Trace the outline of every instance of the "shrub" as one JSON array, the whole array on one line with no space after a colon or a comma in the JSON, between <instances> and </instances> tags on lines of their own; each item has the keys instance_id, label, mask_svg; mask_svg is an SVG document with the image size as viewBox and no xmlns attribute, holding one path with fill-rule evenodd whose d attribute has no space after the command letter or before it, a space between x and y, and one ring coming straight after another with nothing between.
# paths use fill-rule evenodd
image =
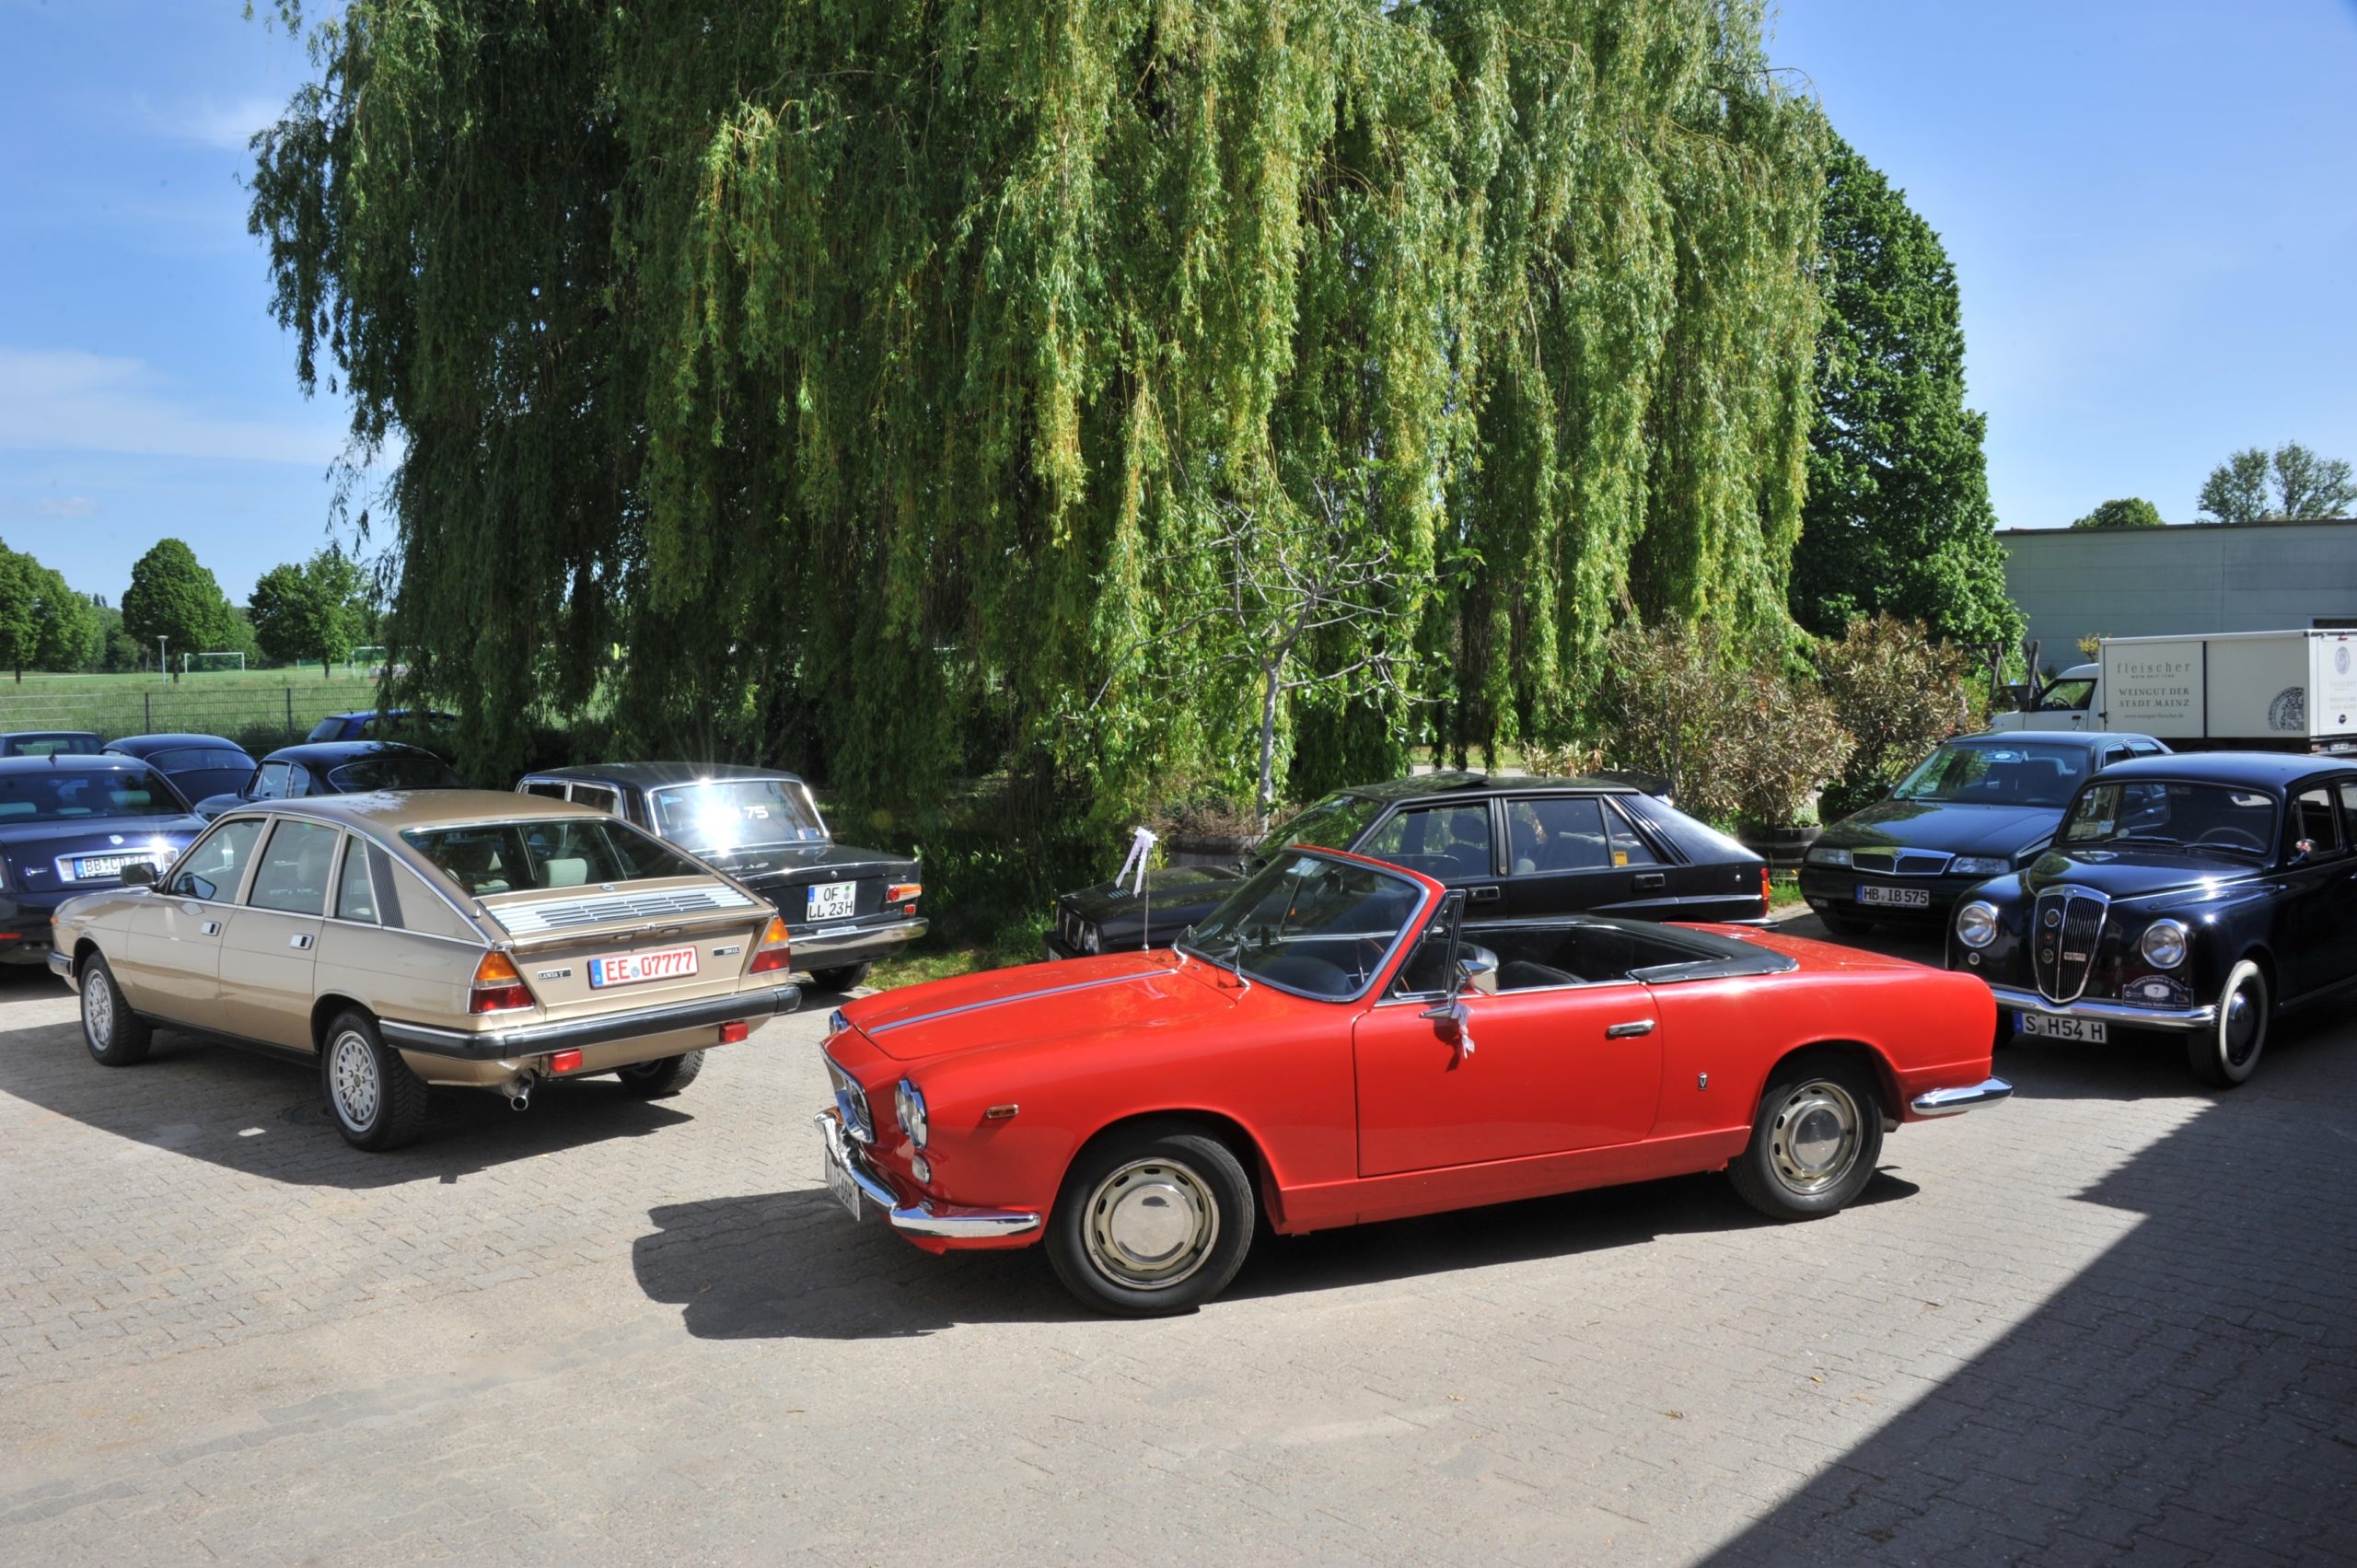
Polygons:
<instances>
[{"instance_id":1,"label":"shrub","mask_svg":"<svg viewBox=\"0 0 2357 1568\"><path fill-rule=\"evenodd\" d=\"M1852 619L1840 641L1823 644L1818 657L1820 679L1840 724L1854 741L1854 749L1822 804L1828 818L1838 818L1866 805L1897 782L1942 740L1954 734L1980 727L1986 716L1975 687L1975 664L1960 647L1932 642L1923 624L1886 615Z\"/></svg>"}]
</instances>

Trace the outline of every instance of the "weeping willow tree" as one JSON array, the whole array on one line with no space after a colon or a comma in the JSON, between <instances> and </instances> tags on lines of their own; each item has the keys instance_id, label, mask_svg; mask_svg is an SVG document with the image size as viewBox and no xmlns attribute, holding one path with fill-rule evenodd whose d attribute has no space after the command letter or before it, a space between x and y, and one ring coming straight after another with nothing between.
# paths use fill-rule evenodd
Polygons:
<instances>
[{"instance_id":1,"label":"weeping willow tree","mask_svg":"<svg viewBox=\"0 0 2357 1568\"><path fill-rule=\"evenodd\" d=\"M1399 680L1306 687L1283 716L1294 787L1400 770L1410 749L1558 734L1582 721L1614 624L1699 620L1781 648L1809 424L1820 122L1768 72L1749 0L354 0L310 33L316 75L258 143L251 206L303 377L350 398L356 454L390 466L381 505L399 575L389 631L417 687L461 707L478 766L513 763L531 725L598 718L610 745L782 761L818 770L868 801L922 801L953 774L1004 768L1024 788L1016 811L1110 819L1174 777L1250 778L1259 727L1253 661L1196 610L1220 585L1230 515L1283 516L1345 493L1364 547L1395 567L1382 605L1302 656L1338 669L1379 654Z\"/></svg>"}]
</instances>

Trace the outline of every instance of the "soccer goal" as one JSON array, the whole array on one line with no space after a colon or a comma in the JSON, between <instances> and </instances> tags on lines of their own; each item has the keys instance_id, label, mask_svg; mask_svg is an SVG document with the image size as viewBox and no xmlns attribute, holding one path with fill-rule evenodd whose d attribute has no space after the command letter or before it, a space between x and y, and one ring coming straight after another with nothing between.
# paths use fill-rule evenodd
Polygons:
<instances>
[{"instance_id":1,"label":"soccer goal","mask_svg":"<svg viewBox=\"0 0 2357 1568\"><path fill-rule=\"evenodd\" d=\"M231 651L184 653L182 656L182 673L209 671L222 669L234 669L242 673L247 668L247 656L243 651Z\"/></svg>"},{"instance_id":2,"label":"soccer goal","mask_svg":"<svg viewBox=\"0 0 2357 1568\"><path fill-rule=\"evenodd\" d=\"M347 656L347 674L356 676L366 668L372 678L380 673L382 664L389 650L386 645L366 645L353 648Z\"/></svg>"}]
</instances>

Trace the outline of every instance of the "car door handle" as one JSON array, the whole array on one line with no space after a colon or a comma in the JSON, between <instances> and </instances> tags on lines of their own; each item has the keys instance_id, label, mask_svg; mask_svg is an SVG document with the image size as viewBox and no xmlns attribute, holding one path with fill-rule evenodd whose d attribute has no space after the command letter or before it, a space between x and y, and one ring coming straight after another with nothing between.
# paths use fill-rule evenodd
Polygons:
<instances>
[{"instance_id":1,"label":"car door handle","mask_svg":"<svg viewBox=\"0 0 2357 1568\"><path fill-rule=\"evenodd\" d=\"M297 933L289 936L289 947L297 949L309 949L313 944L313 935L305 933Z\"/></svg>"},{"instance_id":2,"label":"car door handle","mask_svg":"<svg viewBox=\"0 0 2357 1568\"><path fill-rule=\"evenodd\" d=\"M1657 872L1637 873L1633 879L1633 887L1638 889L1658 889L1666 887L1666 874Z\"/></svg>"},{"instance_id":3,"label":"car door handle","mask_svg":"<svg viewBox=\"0 0 2357 1568\"><path fill-rule=\"evenodd\" d=\"M1649 1018L1614 1024L1608 1027L1605 1032L1608 1039L1633 1038L1649 1034L1656 1028L1656 1020Z\"/></svg>"},{"instance_id":4,"label":"car door handle","mask_svg":"<svg viewBox=\"0 0 2357 1568\"><path fill-rule=\"evenodd\" d=\"M1490 902L1498 900L1502 896L1502 889L1494 885L1472 887L1469 891L1469 900L1474 902Z\"/></svg>"},{"instance_id":5,"label":"car door handle","mask_svg":"<svg viewBox=\"0 0 2357 1568\"><path fill-rule=\"evenodd\" d=\"M200 929L202 935L207 936L217 935L221 929L221 923L208 920L203 923Z\"/></svg>"}]
</instances>

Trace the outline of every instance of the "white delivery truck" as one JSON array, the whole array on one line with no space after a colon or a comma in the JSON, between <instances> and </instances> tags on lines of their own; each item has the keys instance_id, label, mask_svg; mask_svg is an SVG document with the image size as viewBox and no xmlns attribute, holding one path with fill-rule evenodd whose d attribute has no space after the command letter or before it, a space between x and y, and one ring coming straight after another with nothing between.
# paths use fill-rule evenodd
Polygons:
<instances>
[{"instance_id":1,"label":"white delivery truck","mask_svg":"<svg viewBox=\"0 0 2357 1568\"><path fill-rule=\"evenodd\" d=\"M2357 631L2310 630L2103 639L2096 663L2073 667L2035 691L2026 710L1997 715L1993 729L2114 731L2145 734L2165 741L2175 750L2244 749L2357 753Z\"/></svg>"}]
</instances>

